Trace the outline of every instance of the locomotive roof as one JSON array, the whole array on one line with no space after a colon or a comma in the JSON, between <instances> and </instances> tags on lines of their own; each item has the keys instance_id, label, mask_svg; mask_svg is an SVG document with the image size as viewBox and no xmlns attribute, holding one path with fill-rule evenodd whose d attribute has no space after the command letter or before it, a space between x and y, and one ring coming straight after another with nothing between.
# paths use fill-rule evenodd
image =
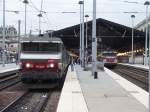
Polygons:
<instances>
[{"instance_id":1,"label":"locomotive roof","mask_svg":"<svg viewBox=\"0 0 150 112\"><path fill-rule=\"evenodd\" d=\"M57 37L53 37L51 38L47 36L41 36L43 37L39 36L31 36L29 37L24 37L20 39L20 41L21 43L28 42L26 43L31 42L39 42L44 43L42 42L48 43L46 42L59 43L63 43L61 39Z\"/></svg>"},{"instance_id":2,"label":"locomotive roof","mask_svg":"<svg viewBox=\"0 0 150 112\"><path fill-rule=\"evenodd\" d=\"M118 53L115 51L104 51L101 53Z\"/></svg>"}]
</instances>

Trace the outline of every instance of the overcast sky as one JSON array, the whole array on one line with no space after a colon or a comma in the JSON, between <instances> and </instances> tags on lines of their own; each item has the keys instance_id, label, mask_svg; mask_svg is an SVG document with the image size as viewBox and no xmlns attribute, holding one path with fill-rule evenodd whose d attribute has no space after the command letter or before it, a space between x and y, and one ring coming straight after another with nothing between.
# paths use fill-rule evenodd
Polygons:
<instances>
[{"instance_id":1,"label":"overcast sky","mask_svg":"<svg viewBox=\"0 0 150 112\"><path fill-rule=\"evenodd\" d=\"M42 23L41 27L42 31L49 30L56 30L71 26L77 24L79 24L80 20L80 7L78 4L78 0L43 0L43 9L46 13L47 14L43 14ZM108 20L131 27L131 13L123 13L126 12L140 12L135 14L136 18L135 19L135 24L139 23L141 21L145 18L145 6L143 5L145 1L143 0L127 0L130 2L139 2L140 4L127 3L123 2L125 0L97 0L97 18L102 18ZM18 15L12 12L6 12L6 24L9 25L14 25L17 29L17 21L20 19L22 23L21 25L21 29L22 35L24 32L24 4L21 2L24 0L6 0L6 10L14 11L15 10L20 11ZM38 20L37 14L39 13L34 7L38 8L40 11L41 4L41 0L28 0L29 4L27 8L28 12L27 13L27 31L28 33L31 28L33 31L37 31L38 27L38 23L39 19ZM85 14L87 14L90 16L89 19L90 21L92 18L92 4L93 0L84 0L85 2ZM0 0L0 25L2 25L2 1L4 0ZM77 13L61 13L64 12L69 12L75 12Z\"/></svg>"}]
</instances>

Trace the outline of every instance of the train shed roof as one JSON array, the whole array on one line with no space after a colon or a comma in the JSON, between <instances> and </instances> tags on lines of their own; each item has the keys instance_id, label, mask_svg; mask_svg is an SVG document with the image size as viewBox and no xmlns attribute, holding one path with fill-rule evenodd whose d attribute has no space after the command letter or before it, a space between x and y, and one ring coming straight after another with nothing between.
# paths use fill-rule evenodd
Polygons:
<instances>
[{"instance_id":1,"label":"train shed roof","mask_svg":"<svg viewBox=\"0 0 150 112\"><path fill-rule=\"evenodd\" d=\"M116 23L100 18L98 18L96 23L97 29L98 46L99 50L100 48L103 49L110 48L119 51L126 51L131 49L131 42L132 32L132 28ZM77 49L79 48L79 44L80 28L80 24L76 25L66 28L53 32L53 35L58 37L62 38L63 41L67 48ZM134 42L136 45L136 47L140 47L138 48L144 47L145 38L145 33L137 30L134 30ZM90 48L91 46L90 42L91 44L92 32L92 21L90 21L86 24L88 24L88 44Z\"/></svg>"}]
</instances>

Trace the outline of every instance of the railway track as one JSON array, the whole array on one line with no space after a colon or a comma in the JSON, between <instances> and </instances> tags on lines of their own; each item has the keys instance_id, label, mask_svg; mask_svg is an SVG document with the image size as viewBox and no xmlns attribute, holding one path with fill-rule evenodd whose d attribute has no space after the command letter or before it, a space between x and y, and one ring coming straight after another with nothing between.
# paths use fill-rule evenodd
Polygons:
<instances>
[{"instance_id":1,"label":"railway track","mask_svg":"<svg viewBox=\"0 0 150 112\"><path fill-rule=\"evenodd\" d=\"M148 70L146 70L138 68L131 67L122 65L117 65L116 67L111 69L111 70L115 72L121 76L125 78L133 83L147 91L148 91Z\"/></svg>"},{"instance_id":2,"label":"railway track","mask_svg":"<svg viewBox=\"0 0 150 112\"><path fill-rule=\"evenodd\" d=\"M1 91L16 84L20 82L19 75L16 73L12 74L6 76L0 77L0 91Z\"/></svg>"},{"instance_id":3,"label":"railway track","mask_svg":"<svg viewBox=\"0 0 150 112\"><path fill-rule=\"evenodd\" d=\"M56 88L50 89L44 90L46 89L38 89L34 90L29 89L28 91L26 90L24 90L28 92L24 92L21 96L17 95L19 96L11 101L11 102L8 106L4 106L0 112L56 112L57 107L59 99L61 93L61 89L62 89L66 74L63 77L63 79L59 86ZM67 70L66 71L67 73Z\"/></svg>"},{"instance_id":4,"label":"railway track","mask_svg":"<svg viewBox=\"0 0 150 112\"><path fill-rule=\"evenodd\" d=\"M45 109L49 101L53 102L55 102L50 100L56 100L52 97L50 96L55 93L54 91L42 92L35 92L29 91L27 92L19 98L12 103L10 104L12 105L10 105L1 111L2 112L45 112ZM53 108L51 109L58 107L55 105L54 105L49 108ZM55 108L54 110L56 110Z\"/></svg>"}]
</instances>

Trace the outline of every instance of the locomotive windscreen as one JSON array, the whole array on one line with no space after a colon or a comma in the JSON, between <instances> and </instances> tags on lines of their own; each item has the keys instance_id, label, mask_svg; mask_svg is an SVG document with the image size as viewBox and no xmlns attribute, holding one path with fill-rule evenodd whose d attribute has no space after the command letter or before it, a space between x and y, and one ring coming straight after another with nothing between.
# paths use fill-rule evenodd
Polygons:
<instances>
[{"instance_id":1,"label":"locomotive windscreen","mask_svg":"<svg viewBox=\"0 0 150 112\"><path fill-rule=\"evenodd\" d=\"M106 52L101 55L105 56L116 56L118 54L111 52Z\"/></svg>"},{"instance_id":2,"label":"locomotive windscreen","mask_svg":"<svg viewBox=\"0 0 150 112\"><path fill-rule=\"evenodd\" d=\"M22 43L21 47L22 46L21 48L23 53L24 52L32 52L35 53L33 52L38 53L56 53L60 51L60 44L58 43L35 43L32 42L28 43Z\"/></svg>"}]
</instances>

